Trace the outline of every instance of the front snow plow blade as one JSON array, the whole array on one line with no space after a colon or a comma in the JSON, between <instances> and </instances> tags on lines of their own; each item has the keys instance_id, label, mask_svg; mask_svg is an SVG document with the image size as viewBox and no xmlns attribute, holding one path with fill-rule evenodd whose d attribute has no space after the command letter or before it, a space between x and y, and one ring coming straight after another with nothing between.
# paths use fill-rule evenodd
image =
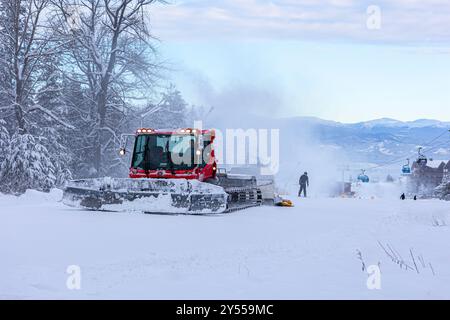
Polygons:
<instances>
[{"instance_id":1,"label":"front snow plow blade","mask_svg":"<svg viewBox=\"0 0 450 320\"><path fill-rule=\"evenodd\" d=\"M167 214L204 214L225 213L228 208L228 193L221 187L193 180L173 179L132 179L100 178L98 179L90 179L76 180L69 182L64 191L63 198L63 203L69 206L99 211L156 213Z\"/></svg>"}]
</instances>

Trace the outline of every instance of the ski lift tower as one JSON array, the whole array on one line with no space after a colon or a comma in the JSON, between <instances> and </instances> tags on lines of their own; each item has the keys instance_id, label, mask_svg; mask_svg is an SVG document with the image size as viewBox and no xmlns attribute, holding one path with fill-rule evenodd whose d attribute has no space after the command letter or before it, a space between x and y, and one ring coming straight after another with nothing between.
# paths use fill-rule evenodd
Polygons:
<instances>
[{"instance_id":1,"label":"ski lift tower","mask_svg":"<svg viewBox=\"0 0 450 320\"><path fill-rule=\"evenodd\" d=\"M341 171L342 175L341 190L341 194L344 194L346 191L346 185L345 176L346 172L350 172L350 166L348 165L339 165L338 167L338 171Z\"/></svg>"}]
</instances>

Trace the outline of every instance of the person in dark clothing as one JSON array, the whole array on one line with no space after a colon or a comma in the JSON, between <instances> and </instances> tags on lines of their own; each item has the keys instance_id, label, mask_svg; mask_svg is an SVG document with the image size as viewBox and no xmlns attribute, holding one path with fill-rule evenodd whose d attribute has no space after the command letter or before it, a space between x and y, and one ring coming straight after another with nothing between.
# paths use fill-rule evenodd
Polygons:
<instances>
[{"instance_id":1,"label":"person in dark clothing","mask_svg":"<svg viewBox=\"0 0 450 320\"><path fill-rule=\"evenodd\" d=\"M302 191L305 198L306 196L307 198L307 192L306 190L308 186L309 188L309 178L307 174L307 172L306 172L300 177L299 182L300 187L298 195L300 198Z\"/></svg>"},{"instance_id":2,"label":"person in dark clothing","mask_svg":"<svg viewBox=\"0 0 450 320\"><path fill-rule=\"evenodd\" d=\"M415 195L414 197L414 201L416 201L417 200L417 196Z\"/></svg>"},{"instance_id":3,"label":"person in dark clothing","mask_svg":"<svg viewBox=\"0 0 450 320\"><path fill-rule=\"evenodd\" d=\"M406 198L405 194L403 192L402 195L400 197L401 200L405 200Z\"/></svg>"}]
</instances>

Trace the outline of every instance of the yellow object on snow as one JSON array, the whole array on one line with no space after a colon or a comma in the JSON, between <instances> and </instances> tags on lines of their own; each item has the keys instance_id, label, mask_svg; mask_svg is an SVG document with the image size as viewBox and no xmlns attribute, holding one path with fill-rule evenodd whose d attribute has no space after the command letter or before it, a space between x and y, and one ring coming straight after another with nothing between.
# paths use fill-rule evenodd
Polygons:
<instances>
[{"instance_id":1,"label":"yellow object on snow","mask_svg":"<svg viewBox=\"0 0 450 320\"><path fill-rule=\"evenodd\" d=\"M294 206L291 200L283 199L282 201L277 203L277 206L288 207L292 207Z\"/></svg>"}]
</instances>

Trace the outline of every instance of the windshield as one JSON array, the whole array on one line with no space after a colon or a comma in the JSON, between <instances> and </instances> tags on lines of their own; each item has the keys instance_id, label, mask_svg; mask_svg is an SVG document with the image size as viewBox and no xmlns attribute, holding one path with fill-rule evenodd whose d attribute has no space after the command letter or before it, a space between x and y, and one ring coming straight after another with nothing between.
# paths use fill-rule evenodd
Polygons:
<instances>
[{"instance_id":1,"label":"windshield","mask_svg":"<svg viewBox=\"0 0 450 320\"><path fill-rule=\"evenodd\" d=\"M198 145L194 135L177 135L153 134L151 135L139 135L136 139L134 154L132 164L133 168L148 170L191 170L198 166L198 163L202 167L205 163L197 153Z\"/></svg>"}]
</instances>

